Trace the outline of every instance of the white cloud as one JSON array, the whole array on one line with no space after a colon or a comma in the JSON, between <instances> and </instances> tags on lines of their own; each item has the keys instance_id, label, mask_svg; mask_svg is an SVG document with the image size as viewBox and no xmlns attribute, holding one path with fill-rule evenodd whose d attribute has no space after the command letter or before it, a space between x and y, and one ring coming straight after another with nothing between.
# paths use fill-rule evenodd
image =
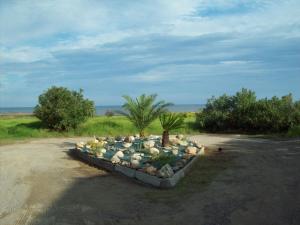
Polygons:
<instances>
[{"instance_id":1,"label":"white cloud","mask_svg":"<svg viewBox=\"0 0 300 225\"><path fill-rule=\"evenodd\" d=\"M90 32L109 21L105 11L98 7L89 0L89 4L85 4L84 1L75 0L57 1L59 0L49 1L26 1L8 1L2 4L0 14L1 42L12 44L19 41L26 41L32 38L48 38L48 35L52 35L61 32L74 32L79 31L84 32Z\"/></svg>"},{"instance_id":2,"label":"white cloud","mask_svg":"<svg viewBox=\"0 0 300 225\"><path fill-rule=\"evenodd\" d=\"M44 49L35 47L25 46L26 47L21 47L10 49L6 49L4 48L0 49L1 53L1 63L13 63L11 62L18 63L30 63L38 61L47 59L51 59L53 58L52 54Z\"/></svg>"},{"instance_id":3,"label":"white cloud","mask_svg":"<svg viewBox=\"0 0 300 225\"><path fill-rule=\"evenodd\" d=\"M149 72L138 74L130 77L129 80L130 82L134 82L138 83L142 82L143 83L148 83L159 82L170 79L169 74L167 72L155 71L149 71Z\"/></svg>"},{"instance_id":4,"label":"white cloud","mask_svg":"<svg viewBox=\"0 0 300 225\"><path fill-rule=\"evenodd\" d=\"M220 64L231 65L242 65L246 64L253 63L253 61L249 61L237 60L232 60L228 61L221 61Z\"/></svg>"},{"instance_id":5,"label":"white cloud","mask_svg":"<svg viewBox=\"0 0 300 225\"><path fill-rule=\"evenodd\" d=\"M284 71L294 76L300 69L295 65L299 62L300 12L300 0L189 0L175 1L171 0L115 1L82 0L0 1L0 83L4 86L19 88L21 89L28 85L37 92L53 84L67 84L78 87L84 82L88 91L92 85L96 91L103 82L106 95L113 94L108 84L116 85L124 91L132 91L132 85L138 86L135 91L148 87L154 88L159 87L166 92L170 89L176 90L180 85L185 85L187 94L193 84L198 91L197 85L212 77L236 77L246 74L251 76L254 74L268 76Z\"/></svg>"},{"instance_id":6,"label":"white cloud","mask_svg":"<svg viewBox=\"0 0 300 225\"><path fill-rule=\"evenodd\" d=\"M5 1L0 8L0 43L5 47L1 49L2 55L5 59L27 62L49 57L54 52L68 50L95 48L108 43L115 43L129 37L142 37L154 34L180 36L196 36L214 33L236 33L240 35L255 36L268 33L289 37L300 37L300 2L296 0L277 1L261 0L252 1L248 0L239 1L227 0L212 0L158 1L127 2L70 0L60 1L28 1ZM241 4L249 4L257 7L248 13L242 14L228 14L221 16L214 16L206 17L201 15L201 10L213 8L219 10L237 7ZM42 43L40 47L36 43Z\"/></svg>"},{"instance_id":7,"label":"white cloud","mask_svg":"<svg viewBox=\"0 0 300 225\"><path fill-rule=\"evenodd\" d=\"M50 42L54 35L58 35L61 33L73 33L74 36L78 35L83 36L91 42L91 39L99 40L99 36L110 37L114 38L122 33L123 34L135 35L136 32L169 34L178 35L198 35L219 32L248 32L265 31L265 29L275 29L284 26L293 26L299 24L300 4L298 0L278 1L248 1L218 0L210 1L204 0L196 1L192 0L188 1L140 1L136 2L67 0L61 1L56 0L52 1L28 1L8 1L2 4L0 11L0 27L1 31L0 42L12 45L35 39L45 38L45 40ZM202 17L201 10L209 9L213 7L219 10L231 8L234 6L239 7L242 1L245 4L254 4L257 8L253 9L250 13L242 14L230 14L223 16ZM196 17L195 14L198 10L200 12Z\"/></svg>"}]
</instances>

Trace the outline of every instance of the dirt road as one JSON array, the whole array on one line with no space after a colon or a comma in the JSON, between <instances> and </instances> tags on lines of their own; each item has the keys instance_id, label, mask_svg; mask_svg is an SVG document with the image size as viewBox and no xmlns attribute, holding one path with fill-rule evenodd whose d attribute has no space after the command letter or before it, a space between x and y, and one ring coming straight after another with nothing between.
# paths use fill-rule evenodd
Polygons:
<instances>
[{"instance_id":1,"label":"dirt road","mask_svg":"<svg viewBox=\"0 0 300 225\"><path fill-rule=\"evenodd\" d=\"M133 182L126 178L93 168L71 158L67 153L68 149L77 141L83 139L44 139L32 141L28 143L0 146L0 225L55 225L137 224L142 225L178 224L225 225L300 225L300 140L277 140L257 139L232 135L199 135L190 138L196 138L212 148L222 146L228 152L235 155L233 166L220 173L209 185L206 189L200 190L183 197L178 196L176 202L154 202L150 199L145 198L145 194L153 189Z\"/></svg>"}]
</instances>

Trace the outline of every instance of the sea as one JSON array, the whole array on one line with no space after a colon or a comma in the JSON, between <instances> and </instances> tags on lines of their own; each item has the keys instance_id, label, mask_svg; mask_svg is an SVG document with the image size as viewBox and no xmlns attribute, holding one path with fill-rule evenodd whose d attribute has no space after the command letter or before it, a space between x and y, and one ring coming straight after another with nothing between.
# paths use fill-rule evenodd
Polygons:
<instances>
[{"instance_id":1,"label":"sea","mask_svg":"<svg viewBox=\"0 0 300 225\"><path fill-rule=\"evenodd\" d=\"M195 112L199 111L199 109L203 108L204 105L200 104L178 104L169 107L169 111L174 112ZM34 107L0 107L0 114L31 114L33 113ZM117 105L113 105L111 106L96 106L96 114L99 115L106 115L104 114L108 111L115 111L122 110L122 106Z\"/></svg>"}]
</instances>

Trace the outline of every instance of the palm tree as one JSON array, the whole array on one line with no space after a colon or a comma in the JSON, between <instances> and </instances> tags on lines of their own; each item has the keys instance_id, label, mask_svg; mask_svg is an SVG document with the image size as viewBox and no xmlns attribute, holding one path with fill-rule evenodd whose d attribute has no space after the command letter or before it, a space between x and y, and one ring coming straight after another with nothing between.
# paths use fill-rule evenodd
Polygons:
<instances>
[{"instance_id":1,"label":"palm tree","mask_svg":"<svg viewBox=\"0 0 300 225\"><path fill-rule=\"evenodd\" d=\"M165 147L169 145L169 131L176 129L178 129L182 127L184 122L184 117L182 114L170 113L164 113L159 116L160 121L161 125L164 131L163 130L162 139L162 146Z\"/></svg>"},{"instance_id":2,"label":"palm tree","mask_svg":"<svg viewBox=\"0 0 300 225\"><path fill-rule=\"evenodd\" d=\"M156 119L163 113L167 112L167 107L172 105L171 103L167 103L164 101L159 101L155 103L155 101L157 96L158 95L154 94L148 96L144 94L134 99L126 95L122 97L127 101L122 106L125 111L125 112L122 111L118 113L120 113L128 118L138 130L141 137L145 137L145 129Z\"/></svg>"}]
</instances>

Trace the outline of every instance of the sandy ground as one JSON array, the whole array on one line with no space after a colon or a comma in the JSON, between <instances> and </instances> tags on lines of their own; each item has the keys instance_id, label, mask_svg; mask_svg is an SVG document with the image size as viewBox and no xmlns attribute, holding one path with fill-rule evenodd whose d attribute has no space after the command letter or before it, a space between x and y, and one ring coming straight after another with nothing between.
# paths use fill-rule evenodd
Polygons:
<instances>
[{"instance_id":1,"label":"sandy ground","mask_svg":"<svg viewBox=\"0 0 300 225\"><path fill-rule=\"evenodd\" d=\"M198 139L211 148L221 146L235 154L234 165L217 176L205 191L196 192L171 204L153 202L143 196L152 188L134 183L126 178L93 168L69 157L67 151L74 142L83 139L44 139L32 141L28 143L0 146L0 225L27 225L31 224L52 225L63 225L130 224L169 224L234 225L300 225L300 140L272 140L248 138L243 136L225 135L199 135L190 138Z\"/></svg>"}]
</instances>

